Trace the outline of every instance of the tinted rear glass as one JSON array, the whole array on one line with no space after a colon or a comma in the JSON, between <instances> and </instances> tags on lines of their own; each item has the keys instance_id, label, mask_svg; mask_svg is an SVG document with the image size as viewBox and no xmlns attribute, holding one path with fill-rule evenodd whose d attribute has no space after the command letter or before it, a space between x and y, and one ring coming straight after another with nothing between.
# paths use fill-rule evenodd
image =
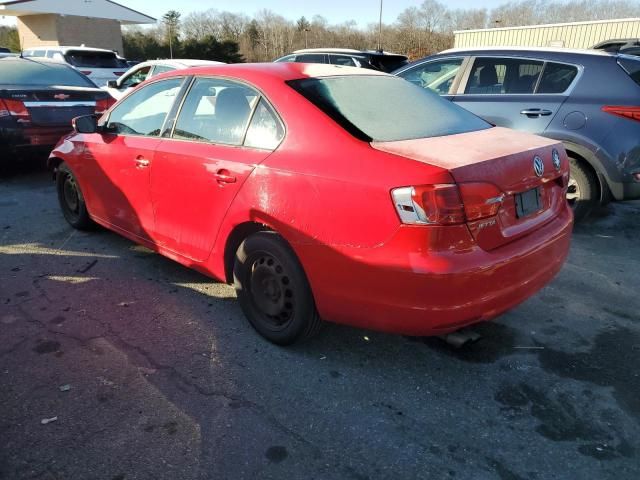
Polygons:
<instances>
[{"instance_id":1,"label":"tinted rear glass","mask_svg":"<svg viewBox=\"0 0 640 480\"><path fill-rule=\"evenodd\" d=\"M6 60L0 61L0 83L6 85L47 86L51 85L60 86L72 86L96 88L96 86L86 77L72 68L63 64L47 63L25 59L23 60Z\"/></svg>"},{"instance_id":2,"label":"tinted rear glass","mask_svg":"<svg viewBox=\"0 0 640 480\"><path fill-rule=\"evenodd\" d=\"M374 56L371 57L371 63L375 66L383 71L387 72L391 72L400 68L409 63L407 58L403 56L381 55Z\"/></svg>"},{"instance_id":3,"label":"tinted rear glass","mask_svg":"<svg viewBox=\"0 0 640 480\"><path fill-rule=\"evenodd\" d=\"M578 70L576 66L548 62L545 66L536 93L542 93L555 94L565 92L569 87L577 76Z\"/></svg>"},{"instance_id":4,"label":"tinted rear glass","mask_svg":"<svg viewBox=\"0 0 640 480\"><path fill-rule=\"evenodd\" d=\"M373 76L355 75L353 76L305 79L287 82L291 86L323 111L354 136L365 141L396 141L457 134L490 128L489 124L469 112L429 91L416 86L402 79L388 76Z\"/></svg>"},{"instance_id":5,"label":"tinted rear glass","mask_svg":"<svg viewBox=\"0 0 640 480\"><path fill-rule=\"evenodd\" d=\"M76 67L87 68L123 68L127 67L126 62L119 60L113 52L78 51L71 50L65 55L65 59L72 65Z\"/></svg>"},{"instance_id":6,"label":"tinted rear glass","mask_svg":"<svg viewBox=\"0 0 640 480\"><path fill-rule=\"evenodd\" d=\"M631 58L620 57L618 60L619 65L623 68L628 75L640 86L640 60L638 60Z\"/></svg>"}]
</instances>

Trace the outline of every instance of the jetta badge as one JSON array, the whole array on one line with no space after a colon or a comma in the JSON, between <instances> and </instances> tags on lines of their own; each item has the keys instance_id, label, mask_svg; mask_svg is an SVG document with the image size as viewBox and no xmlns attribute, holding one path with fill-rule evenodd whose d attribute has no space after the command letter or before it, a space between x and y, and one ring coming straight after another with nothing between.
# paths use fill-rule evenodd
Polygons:
<instances>
[{"instance_id":1,"label":"jetta badge","mask_svg":"<svg viewBox=\"0 0 640 480\"><path fill-rule=\"evenodd\" d=\"M69 96L71 95L64 94L60 93L62 94L57 94L53 96L54 99L59 100L65 100L71 97Z\"/></svg>"},{"instance_id":2,"label":"jetta badge","mask_svg":"<svg viewBox=\"0 0 640 480\"><path fill-rule=\"evenodd\" d=\"M533 166L535 174L539 177L542 177L544 173L544 164L542 160L539 156L535 156L533 162Z\"/></svg>"},{"instance_id":3,"label":"jetta badge","mask_svg":"<svg viewBox=\"0 0 640 480\"><path fill-rule=\"evenodd\" d=\"M554 168L559 171L561 167L561 162L559 153L556 149L552 149L552 159Z\"/></svg>"}]
</instances>

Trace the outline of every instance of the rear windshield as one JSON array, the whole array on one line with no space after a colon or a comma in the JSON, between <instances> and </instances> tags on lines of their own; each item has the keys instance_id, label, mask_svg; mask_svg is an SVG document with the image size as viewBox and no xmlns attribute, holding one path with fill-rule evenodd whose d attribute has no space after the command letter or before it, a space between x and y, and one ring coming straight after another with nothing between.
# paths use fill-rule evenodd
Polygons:
<instances>
[{"instance_id":1,"label":"rear windshield","mask_svg":"<svg viewBox=\"0 0 640 480\"><path fill-rule=\"evenodd\" d=\"M371 63L378 68L385 72L391 72L400 68L408 64L409 63L407 58L403 56L383 55L374 56L371 57Z\"/></svg>"},{"instance_id":2,"label":"rear windshield","mask_svg":"<svg viewBox=\"0 0 640 480\"><path fill-rule=\"evenodd\" d=\"M27 59L13 60L0 60L0 84L8 85L59 86L71 86L96 88L95 84L86 77L74 69L63 64L49 63Z\"/></svg>"},{"instance_id":3,"label":"rear windshield","mask_svg":"<svg viewBox=\"0 0 640 480\"><path fill-rule=\"evenodd\" d=\"M112 52L80 51L70 50L65 56L66 61L75 67L88 68L128 68L125 62L117 58L116 54Z\"/></svg>"},{"instance_id":4,"label":"rear windshield","mask_svg":"<svg viewBox=\"0 0 640 480\"><path fill-rule=\"evenodd\" d=\"M388 76L353 75L353 76L304 79L287 82L293 88L322 110L355 137L365 141L394 141L450 135L491 128L490 124L460 107L442 98L430 91L416 86L400 78Z\"/></svg>"},{"instance_id":5,"label":"rear windshield","mask_svg":"<svg viewBox=\"0 0 640 480\"><path fill-rule=\"evenodd\" d=\"M618 60L619 65L623 68L628 75L640 86L640 59L626 58L621 56Z\"/></svg>"}]
</instances>

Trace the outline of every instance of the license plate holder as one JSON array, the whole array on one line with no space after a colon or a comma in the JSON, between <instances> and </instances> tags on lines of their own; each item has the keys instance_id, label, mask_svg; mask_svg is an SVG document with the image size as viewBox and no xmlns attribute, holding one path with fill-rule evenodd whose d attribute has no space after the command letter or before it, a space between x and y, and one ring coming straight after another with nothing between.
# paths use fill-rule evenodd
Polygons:
<instances>
[{"instance_id":1,"label":"license plate holder","mask_svg":"<svg viewBox=\"0 0 640 480\"><path fill-rule=\"evenodd\" d=\"M541 210L542 208L542 201L539 187L535 188L515 195L516 214L517 218L523 218L531 215Z\"/></svg>"}]
</instances>

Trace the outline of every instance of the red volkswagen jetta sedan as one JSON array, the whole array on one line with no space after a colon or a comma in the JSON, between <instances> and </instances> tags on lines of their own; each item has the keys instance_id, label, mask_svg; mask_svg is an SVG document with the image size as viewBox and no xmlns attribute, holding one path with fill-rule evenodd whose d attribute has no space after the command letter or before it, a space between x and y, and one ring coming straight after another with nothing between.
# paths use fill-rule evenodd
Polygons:
<instances>
[{"instance_id":1,"label":"red volkswagen jetta sedan","mask_svg":"<svg viewBox=\"0 0 640 480\"><path fill-rule=\"evenodd\" d=\"M316 333L323 320L390 332L417 335L443 334L475 322L491 319L527 299L550 281L563 265L569 248L573 217L565 199L568 177L568 160L560 142L492 126L463 109L401 79L368 70L334 66L278 63L203 67L161 75L135 89L100 118L81 117L74 120L75 132L63 139L51 154L62 212L73 228L88 228L93 221L213 278L235 283L240 306L255 329L273 343L290 344Z\"/></svg>"}]
</instances>

